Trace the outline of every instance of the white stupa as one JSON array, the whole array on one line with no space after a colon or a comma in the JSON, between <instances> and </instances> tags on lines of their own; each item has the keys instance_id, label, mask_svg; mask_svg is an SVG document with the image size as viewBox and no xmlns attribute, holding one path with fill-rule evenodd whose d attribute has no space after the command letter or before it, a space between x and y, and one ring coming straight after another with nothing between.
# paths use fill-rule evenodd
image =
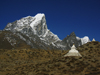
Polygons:
<instances>
[{"instance_id":1,"label":"white stupa","mask_svg":"<svg viewBox=\"0 0 100 75\"><path fill-rule=\"evenodd\" d=\"M71 48L71 50L65 55L64 56L64 57L69 56L78 56L82 57L82 56L78 51L78 49L77 51L75 46L74 44Z\"/></svg>"},{"instance_id":2,"label":"white stupa","mask_svg":"<svg viewBox=\"0 0 100 75\"><path fill-rule=\"evenodd\" d=\"M94 37L92 41L95 41Z\"/></svg>"}]
</instances>

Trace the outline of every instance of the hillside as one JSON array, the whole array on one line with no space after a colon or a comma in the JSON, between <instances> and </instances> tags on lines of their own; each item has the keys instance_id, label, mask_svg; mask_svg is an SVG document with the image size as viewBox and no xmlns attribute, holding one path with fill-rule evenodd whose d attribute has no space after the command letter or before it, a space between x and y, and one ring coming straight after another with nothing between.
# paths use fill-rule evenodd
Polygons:
<instances>
[{"instance_id":1,"label":"hillside","mask_svg":"<svg viewBox=\"0 0 100 75\"><path fill-rule=\"evenodd\" d=\"M43 43L44 42L39 39L41 38L38 38L38 37L34 35L33 38L33 39L36 38L35 41L34 41L28 38L31 38L27 36L26 36L23 34L19 32L14 33L10 31L4 31L0 32L0 49L24 49L22 48L27 49L33 49L31 48L36 49L45 49L46 50L51 49L49 50L53 49L51 50L56 49L58 48L56 48L51 45L47 46L47 45Z\"/></svg>"},{"instance_id":2,"label":"hillside","mask_svg":"<svg viewBox=\"0 0 100 75\"><path fill-rule=\"evenodd\" d=\"M1 49L0 52L0 75L100 75L100 42L96 41L94 42L89 42L77 48L80 53L83 56L81 57L68 57L64 58L63 56L69 51L67 50L68 51L64 50L63 51L61 50L50 50L34 49L11 49L13 50L9 49L10 50L6 49Z\"/></svg>"},{"instance_id":3,"label":"hillside","mask_svg":"<svg viewBox=\"0 0 100 75\"><path fill-rule=\"evenodd\" d=\"M15 48L19 49L26 48L31 48L31 46L27 45L25 41L21 40L20 37L15 34L11 33L13 32L7 31L2 31L0 34L0 49L15 49L13 48L17 49Z\"/></svg>"}]
</instances>

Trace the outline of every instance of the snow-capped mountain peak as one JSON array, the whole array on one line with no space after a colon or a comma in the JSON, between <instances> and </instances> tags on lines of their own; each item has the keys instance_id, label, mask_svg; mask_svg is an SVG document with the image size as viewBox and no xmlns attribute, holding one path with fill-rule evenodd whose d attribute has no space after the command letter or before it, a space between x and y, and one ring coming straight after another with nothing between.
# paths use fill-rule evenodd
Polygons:
<instances>
[{"instance_id":1,"label":"snow-capped mountain peak","mask_svg":"<svg viewBox=\"0 0 100 75\"><path fill-rule=\"evenodd\" d=\"M76 46L77 47L86 43L89 41L89 38L86 36L83 38L76 37L75 33L73 32L68 36L64 39L62 40L60 40L58 36L51 32L47 27L46 18L45 19L45 14L41 13L38 13L38 14L34 16L30 16L24 17L11 23L8 23L6 27L5 26L4 31L7 30L5 31L10 31L20 37L20 39L21 39L27 43L27 44L32 46L33 48L34 46L32 41L34 41L34 43L39 42L41 43L37 44L41 47L45 48L46 45L48 47L49 46L53 48L66 49L64 50L69 49L70 49L70 48L74 42Z\"/></svg>"},{"instance_id":2,"label":"snow-capped mountain peak","mask_svg":"<svg viewBox=\"0 0 100 75\"><path fill-rule=\"evenodd\" d=\"M34 17L38 20L40 20L44 17L46 16L42 13L39 13Z\"/></svg>"},{"instance_id":3,"label":"snow-capped mountain peak","mask_svg":"<svg viewBox=\"0 0 100 75\"><path fill-rule=\"evenodd\" d=\"M32 28L34 32L34 34L38 34L36 35L40 36L44 35L47 31L47 28L45 16L46 15L40 13L38 14L34 17L34 19L31 23L30 25Z\"/></svg>"},{"instance_id":4,"label":"snow-capped mountain peak","mask_svg":"<svg viewBox=\"0 0 100 75\"><path fill-rule=\"evenodd\" d=\"M10 23L6 26L4 30L8 30L12 32L20 32L25 35L29 36L31 37L29 38L34 38L30 36L33 36L31 35L36 35L47 43L47 41L49 45L50 44L53 42L60 41L59 37L51 32L47 27L45 16L43 13L38 13L38 14L34 16L30 16L24 17L19 20L13 21L15 22Z\"/></svg>"}]
</instances>

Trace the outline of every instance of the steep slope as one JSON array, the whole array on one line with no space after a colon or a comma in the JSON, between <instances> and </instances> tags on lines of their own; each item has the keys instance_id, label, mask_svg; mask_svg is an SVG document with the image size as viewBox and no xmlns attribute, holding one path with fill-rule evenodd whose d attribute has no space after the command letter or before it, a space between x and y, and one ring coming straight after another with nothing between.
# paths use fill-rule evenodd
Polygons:
<instances>
[{"instance_id":1,"label":"steep slope","mask_svg":"<svg viewBox=\"0 0 100 75\"><path fill-rule=\"evenodd\" d=\"M76 37L75 33L73 31L70 35L66 35L68 36L62 40L62 42L64 45L65 43L67 47L69 50L74 43L77 48L79 46L82 45L80 40L77 40ZM68 44L66 44L66 43L67 43Z\"/></svg>"},{"instance_id":2,"label":"steep slope","mask_svg":"<svg viewBox=\"0 0 100 75\"><path fill-rule=\"evenodd\" d=\"M13 47L9 42L6 38L5 40L4 33L3 35L1 31L0 33L0 49L12 49Z\"/></svg>"},{"instance_id":3,"label":"steep slope","mask_svg":"<svg viewBox=\"0 0 100 75\"><path fill-rule=\"evenodd\" d=\"M24 48L30 48L32 47L28 45L24 42L26 41L21 40L20 37L19 37L11 32L7 31L2 31L0 34L0 49L13 49L18 48L16 49L21 48L19 49Z\"/></svg>"},{"instance_id":4,"label":"steep slope","mask_svg":"<svg viewBox=\"0 0 100 75\"><path fill-rule=\"evenodd\" d=\"M61 43L62 43L62 45L66 46L66 49L69 50L74 43L76 47L80 46L88 42L90 42L89 38L86 36L82 38L77 37L73 31L70 35L67 35L67 37L63 39Z\"/></svg>"},{"instance_id":5,"label":"steep slope","mask_svg":"<svg viewBox=\"0 0 100 75\"><path fill-rule=\"evenodd\" d=\"M29 16L25 17L20 19L21 20L17 20L11 23L8 23L6 27L5 27L3 31L9 31L15 34L19 37L20 37L20 39L24 41L33 48L35 48L35 46L34 43L35 43L37 43L36 45L38 45L38 48L46 49L47 51L47 48L52 49L57 49L66 50L70 49L70 48L74 42L76 44L76 48L77 47L86 43L90 40L89 39L88 37L81 38L77 37L76 36L74 32L69 35L71 36L67 36L65 39L61 40L59 39L57 35L53 34L47 27L45 16L45 15L40 13L34 16L35 17ZM35 42L33 43L33 40Z\"/></svg>"},{"instance_id":6,"label":"steep slope","mask_svg":"<svg viewBox=\"0 0 100 75\"><path fill-rule=\"evenodd\" d=\"M26 36L19 32L13 33L9 31L2 31L0 34L0 49L32 49L30 48L39 49L43 49L48 50L48 49L52 50L53 49L57 49L54 47L51 46L53 45L49 45L49 46L42 42L39 37L38 37L35 35L31 37L35 38L37 39L32 40L27 36Z\"/></svg>"},{"instance_id":7,"label":"steep slope","mask_svg":"<svg viewBox=\"0 0 100 75\"><path fill-rule=\"evenodd\" d=\"M53 34L47 27L45 16L44 14L39 14L41 13L38 14L35 16L34 17L28 16L16 21L15 21L12 23L7 24L7 26L3 29L5 30L9 31L7 30L14 32L21 32L21 33L26 35L27 36L31 37L32 39L31 35L35 35L34 34L41 38L41 40L43 40L47 42L47 44L51 44L53 42L60 40L57 35Z\"/></svg>"}]
</instances>

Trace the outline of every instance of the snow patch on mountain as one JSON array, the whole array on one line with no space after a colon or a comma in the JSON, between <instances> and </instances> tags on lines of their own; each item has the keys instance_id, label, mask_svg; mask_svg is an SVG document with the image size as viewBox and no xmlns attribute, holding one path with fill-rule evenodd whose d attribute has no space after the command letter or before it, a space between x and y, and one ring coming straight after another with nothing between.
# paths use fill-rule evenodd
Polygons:
<instances>
[{"instance_id":1,"label":"snow patch on mountain","mask_svg":"<svg viewBox=\"0 0 100 75\"><path fill-rule=\"evenodd\" d=\"M81 38L77 37L76 38L77 40L81 40Z\"/></svg>"},{"instance_id":2,"label":"snow patch on mountain","mask_svg":"<svg viewBox=\"0 0 100 75\"><path fill-rule=\"evenodd\" d=\"M86 36L82 38L81 39L82 45L88 42L90 42L89 38L90 37Z\"/></svg>"},{"instance_id":3,"label":"snow patch on mountain","mask_svg":"<svg viewBox=\"0 0 100 75\"><path fill-rule=\"evenodd\" d=\"M51 32L47 27L45 16L43 13L39 13L34 16L30 16L24 17L11 23L8 23L6 27L3 29L5 30L9 31L8 30L14 33L18 32L21 33L21 34L17 36L21 37L19 38L27 42L27 44L28 42L30 46L31 40L33 40L34 42L38 41L33 39L38 39L33 36L38 36L39 39L40 37L41 42L45 42L43 43L47 45L53 44L51 45L56 46L54 43L58 41L61 41L58 36ZM26 36L29 37L30 40L27 40L27 38L25 38L22 36L20 35L22 34Z\"/></svg>"},{"instance_id":4,"label":"snow patch on mountain","mask_svg":"<svg viewBox=\"0 0 100 75\"><path fill-rule=\"evenodd\" d=\"M76 37L77 40L81 40L82 45L88 42L90 42L90 40L88 36L86 36L82 38Z\"/></svg>"},{"instance_id":5,"label":"snow patch on mountain","mask_svg":"<svg viewBox=\"0 0 100 75\"><path fill-rule=\"evenodd\" d=\"M45 45L42 46L44 47L46 45L50 46L48 45L53 45L53 47L65 49L65 46L67 50L67 47L71 47L72 44L75 43L79 46L80 45L82 45L88 42L89 42L89 38L86 36L82 38L76 37L77 36L73 33L64 40L60 40L58 36L51 32L47 27L45 16L45 14L41 13L39 13L34 16L30 16L24 17L19 20L17 20L11 23L8 23L6 27L3 29L5 30L9 31L8 30L14 33L20 33L22 34L18 34L16 35L20 37L20 39L24 40L27 44L33 46L33 45L32 41L37 42L41 41L40 45L41 47L42 45L41 43L45 44ZM26 37L27 35L27 39Z\"/></svg>"},{"instance_id":6,"label":"snow patch on mountain","mask_svg":"<svg viewBox=\"0 0 100 75\"><path fill-rule=\"evenodd\" d=\"M16 40L11 38L12 37L6 37L3 39L7 39L7 40L13 47L16 43Z\"/></svg>"},{"instance_id":7,"label":"snow patch on mountain","mask_svg":"<svg viewBox=\"0 0 100 75\"><path fill-rule=\"evenodd\" d=\"M47 35L49 30L47 29L46 33L41 37L46 37L46 35Z\"/></svg>"}]
</instances>

